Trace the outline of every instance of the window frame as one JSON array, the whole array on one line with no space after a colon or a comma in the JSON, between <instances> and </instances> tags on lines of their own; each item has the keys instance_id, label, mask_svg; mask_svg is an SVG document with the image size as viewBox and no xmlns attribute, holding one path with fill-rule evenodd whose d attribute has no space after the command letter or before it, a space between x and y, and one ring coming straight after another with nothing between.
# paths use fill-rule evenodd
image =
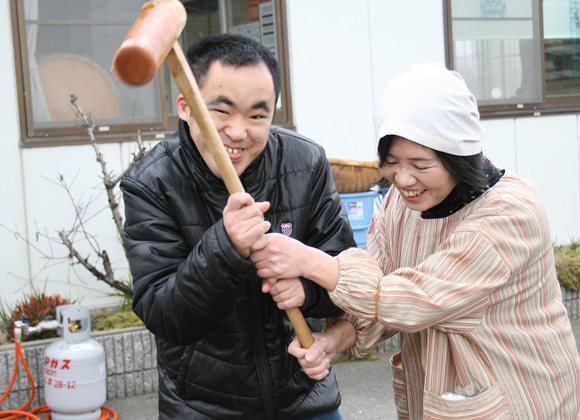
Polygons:
<instances>
[{"instance_id":1,"label":"window frame","mask_svg":"<svg viewBox=\"0 0 580 420\"><path fill-rule=\"evenodd\" d=\"M11 19L19 120L19 136L20 146L24 148L86 144L90 143L85 128L80 126L38 129L34 128L33 121L28 58L23 1L9 0ZM176 131L179 119L177 115L168 115L166 96L167 86L166 81L166 65L161 65L158 74L158 90L161 114L161 122L153 123L109 125L107 131L99 132L97 125L94 134L98 143L113 143L134 141L135 134L139 131L143 140L161 140L169 137ZM278 27L278 61L281 69L282 83L281 93L282 108L277 110L274 120L272 124L294 130L290 78L290 70L288 60L287 0L272 0L275 4L276 20Z\"/></svg>"},{"instance_id":2,"label":"window frame","mask_svg":"<svg viewBox=\"0 0 580 420\"><path fill-rule=\"evenodd\" d=\"M548 115L553 114L563 114L576 113L580 112L580 95L570 95L554 97L546 96L545 44L544 39L544 31L543 0L538 0L538 12L540 47L542 91L542 101L540 102L518 104L518 103L498 105L480 105L479 108L481 118L495 118ZM445 41L445 54L446 64L449 69L454 69L454 60L451 0L443 0L444 13Z\"/></svg>"}]
</instances>

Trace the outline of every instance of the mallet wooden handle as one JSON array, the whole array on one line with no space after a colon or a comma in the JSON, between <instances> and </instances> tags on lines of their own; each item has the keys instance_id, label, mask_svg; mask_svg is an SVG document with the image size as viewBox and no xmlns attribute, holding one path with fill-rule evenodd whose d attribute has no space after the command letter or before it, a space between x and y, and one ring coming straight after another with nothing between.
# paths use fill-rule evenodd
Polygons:
<instances>
[{"instance_id":1,"label":"mallet wooden handle","mask_svg":"<svg viewBox=\"0 0 580 420\"><path fill-rule=\"evenodd\" d=\"M313 345L315 341L313 336L299 308L295 307L285 310L286 314L292 325L302 347L308 349Z\"/></svg>"},{"instance_id":2,"label":"mallet wooden handle","mask_svg":"<svg viewBox=\"0 0 580 420\"><path fill-rule=\"evenodd\" d=\"M166 58L166 62L198 125L207 145L210 150L224 182L230 194L238 192L244 192L244 189L214 125L188 63L178 42L176 42ZM302 314L298 308L292 308L285 311L292 324L302 346L308 349L314 342L314 338Z\"/></svg>"}]
</instances>

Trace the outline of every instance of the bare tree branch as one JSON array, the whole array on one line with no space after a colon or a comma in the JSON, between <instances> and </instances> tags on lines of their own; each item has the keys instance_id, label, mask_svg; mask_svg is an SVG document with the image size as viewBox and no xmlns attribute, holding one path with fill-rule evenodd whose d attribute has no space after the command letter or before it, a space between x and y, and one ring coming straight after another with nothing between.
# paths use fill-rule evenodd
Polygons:
<instances>
[{"instance_id":1,"label":"bare tree branch","mask_svg":"<svg viewBox=\"0 0 580 420\"><path fill-rule=\"evenodd\" d=\"M67 182L62 174L58 174L58 180L47 179L52 183L63 188L74 208L74 220L69 228L58 231L58 236L51 237L46 229L41 229L36 225L35 242L47 241L49 246L48 250L44 249L30 239L29 235L23 236L16 227L13 231L0 223L0 227L12 232L16 239L22 239L46 261L34 275L31 274L30 282L39 281L38 277L49 268L64 263L68 265L67 281L70 285L75 279L84 285L74 283L76 287L91 288L80 270L89 272L98 280L102 281L119 292L131 296L133 292L130 283L118 280L115 275L117 261L111 261L109 254L99 243L99 238L89 232L88 223L108 207L116 227L117 237L123 249L125 259L127 259L127 251L122 240L123 226L123 219L120 212L120 204L122 196L117 186L134 165L142 159L148 152L148 148L143 144L141 133L137 132L136 139L137 149L127 167L117 176L107 170L107 163L97 144L94 132L95 124L90 115L86 114L78 103L78 99L75 95L71 95L70 106L76 114L76 118L86 130L101 170L100 184L104 185L104 191L107 197L108 205L101 207L95 212L91 206L100 198L102 192L95 196L91 195L87 199L84 194L75 199L72 188L79 175L80 169L75 175L72 182ZM65 247L68 251L66 256L55 255L55 249L52 244L53 242ZM85 256L81 255L78 247L81 243L93 251Z\"/></svg>"},{"instance_id":2,"label":"bare tree branch","mask_svg":"<svg viewBox=\"0 0 580 420\"><path fill-rule=\"evenodd\" d=\"M84 215L86 211L86 206L79 205L73 198L71 190L63 176L59 173L59 180L62 186L65 190L70 200L73 205L75 212L75 220L72 227L71 226L70 232L77 232L77 222L80 229L90 246L94 252L99 253L100 251L99 245L97 241L92 241L90 236L85 228ZM68 234L67 237L68 240Z\"/></svg>"},{"instance_id":3,"label":"bare tree branch","mask_svg":"<svg viewBox=\"0 0 580 420\"><path fill-rule=\"evenodd\" d=\"M63 231L58 233L63 244L68 248L70 254L70 258L75 260L90 272L98 279L108 284L112 287L128 295L132 295L132 290L127 284L114 279L114 273L110 264L108 254L104 251L98 255L102 259L105 269L105 273L101 272L99 269L89 262L87 258L82 257Z\"/></svg>"},{"instance_id":4,"label":"bare tree branch","mask_svg":"<svg viewBox=\"0 0 580 420\"><path fill-rule=\"evenodd\" d=\"M136 141L138 149L137 148L137 153L133 154L133 158L132 160L122 173L111 181L112 186L116 186L126 174L130 171L133 166L137 163L147 154L148 150L143 144L140 129L137 134Z\"/></svg>"},{"instance_id":5,"label":"bare tree branch","mask_svg":"<svg viewBox=\"0 0 580 420\"><path fill-rule=\"evenodd\" d=\"M86 128L92 145L96 155L96 158L100 165L103 176L103 183L105 187L108 201L117 230L120 239L122 238L123 228L123 220L120 213L118 200L116 199L114 191L115 184L111 175L107 169L106 161L105 161L96 141L94 134L94 121L84 112L82 108L77 102L77 97L71 94L71 103L77 110L78 115L82 121L82 125ZM125 245L123 243L123 247L126 253Z\"/></svg>"},{"instance_id":6,"label":"bare tree branch","mask_svg":"<svg viewBox=\"0 0 580 420\"><path fill-rule=\"evenodd\" d=\"M25 237L18 231L16 230L17 231L12 230L4 225L0 224L0 227L4 228L10 232L14 235L16 239L20 239L27 243L27 244L40 254L43 258L50 259L55 259L54 255L50 255L45 252L30 241ZM38 232L36 236L38 240L38 238L44 236Z\"/></svg>"}]
</instances>

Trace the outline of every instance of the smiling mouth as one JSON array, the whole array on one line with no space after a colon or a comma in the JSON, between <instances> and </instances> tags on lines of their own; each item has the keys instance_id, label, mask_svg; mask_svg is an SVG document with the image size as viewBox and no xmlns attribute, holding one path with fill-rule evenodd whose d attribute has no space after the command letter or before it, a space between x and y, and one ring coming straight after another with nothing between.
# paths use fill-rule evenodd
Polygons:
<instances>
[{"instance_id":1,"label":"smiling mouth","mask_svg":"<svg viewBox=\"0 0 580 420\"><path fill-rule=\"evenodd\" d=\"M243 150L244 149L233 148L229 148L231 147L224 146L226 150L229 154L237 154L242 152Z\"/></svg>"},{"instance_id":2,"label":"smiling mouth","mask_svg":"<svg viewBox=\"0 0 580 420\"><path fill-rule=\"evenodd\" d=\"M404 196L410 198L417 197L422 194L425 190L425 189L421 190L415 190L411 191L403 190L401 191Z\"/></svg>"}]
</instances>

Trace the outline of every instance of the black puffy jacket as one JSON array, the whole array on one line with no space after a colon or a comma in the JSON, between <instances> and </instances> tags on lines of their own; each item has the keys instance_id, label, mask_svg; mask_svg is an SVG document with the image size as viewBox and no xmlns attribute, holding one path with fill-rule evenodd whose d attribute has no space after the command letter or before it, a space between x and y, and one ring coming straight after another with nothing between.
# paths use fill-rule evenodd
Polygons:
<instances>
[{"instance_id":1,"label":"black puffy jacket","mask_svg":"<svg viewBox=\"0 0 580 420\"><path fill-rule=\"evenodd\" d=\"M157 145L122 181L126 218L124 237L134 283L134 310L156 337L160 378L159 389L160 418L203 419L279 420L327 412L340 406L340 397L334 376L330 375L322 381L313 381L304 374L295 358L287 353L287 347L293 336L291 326L269 295L261 292L261 281L251 260L243 258L235 251L224 229L222 215L228 196L225 186L206 166L191 139L188 125L180 121L179 134ZM242 174L241 180L246 191L258 201L270 201L271 206L266 215L274 232L281 232L282 223L294 238L334 255L355 244L322 148L309 140L290 131L272 126L266 148ZM303 279L307 300L301 309L305 316L321 318L339 313L324 290L313 283Z\"/></svg>"}]
</instances>

